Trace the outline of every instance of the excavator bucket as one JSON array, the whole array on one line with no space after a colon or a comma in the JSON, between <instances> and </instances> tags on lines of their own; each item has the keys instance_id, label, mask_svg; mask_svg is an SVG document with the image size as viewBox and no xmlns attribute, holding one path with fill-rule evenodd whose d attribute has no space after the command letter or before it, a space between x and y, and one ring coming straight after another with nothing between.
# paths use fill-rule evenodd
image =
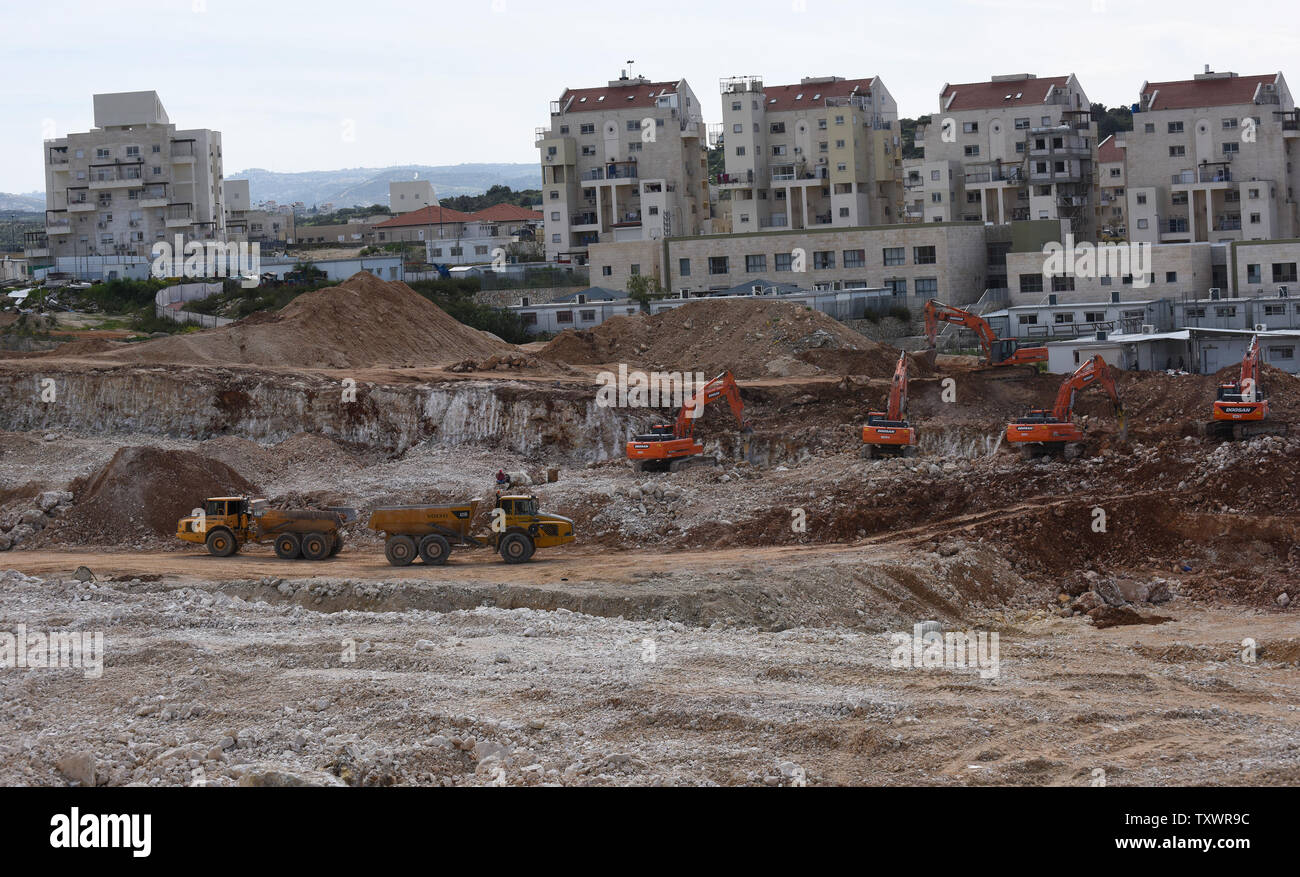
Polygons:
<instances>
[{"instance_id":1,"label":"excavator bucket","mask_svg":"<svg viewBox=\"0 0 1300 877\"><path fill-rule=\"evenodd\" d=\"M1117 420L1119 427L1119 438L1120 442L1125 442L1127 439L1127 421L1125 413L1122 409L1117 412Z\"/></svg>"},{"instance_id":2,"label":"excavator bucket","mask_svg":"<svg viewBox=\"0 0 1300 877\"><path fill-rule=\"evenodd\" d=\"M931 348L920 352L914 353L913 356L918 363L923 363L927 370L932 370L936 367L937 357L937 348Z\"/></svg>"}]
</instances>

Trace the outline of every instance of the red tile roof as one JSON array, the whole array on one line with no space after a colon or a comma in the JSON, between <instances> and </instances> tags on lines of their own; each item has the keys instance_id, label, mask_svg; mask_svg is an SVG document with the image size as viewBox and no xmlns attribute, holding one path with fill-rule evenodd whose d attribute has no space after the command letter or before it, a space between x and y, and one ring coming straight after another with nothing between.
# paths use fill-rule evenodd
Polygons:
<instances>
[{"instance_id":1,"label":"red tile roof","mask_svg":"<svg viewBox=\"0 0 1300 877\"><path fill-rule=\"evenodd\" d=\"M402 214L375 225L374 228L392 228L470 222L475 221L474 216L462 212L438 206L428 206L418 210Z\"/></svg>"},{"instance_id":2,"label":"red tile roof","mask_svg":"<svg viewBox=\"0 0 1300 877\"><path fill-rule=\"evenodd\" d=\"M1124 159L1124 150L1116 144L1114 135L1110 135L1098 144L1098 163L1117 162L1122 162Z\"/></svg>"},{"instance_id":3,"label":"red tile roof","mask_svg":"<svg viewBox=\"0 0 1300 877\"><path fill-rule=\"evenodd\" d=\"M766 112L784 111L823 106L825 99L833 97L844 97L870 92L875 78L858 79L838 81L764 87L764 94L767 102Z\"/></svg>"},{"instance_id":4,"label":"red tile roof","mask_svg":"<svg viewBox=\"0 0 1300 877\"><path fill-rule=\"evenodd\" d=\"M536 221L544 220L544 214L517 205L505 204L497 204L471 214L474 219L487 222Z\"/></svg>"},{"instance_id":5,"label":"red tile roof","mask_svg":"<svg viewBox=\"0 0 1300 877\"><path fill-rule=\"evenodd\" d=\"M654 108L658 97L665 93L672 94L677 92L681 82L659 82L655 83L641 83L623 86L582 89L566 89L559 99L560 109L567 113L607 110L611 108Z\"/></svg>"},{"instance_id":6,"label":"red tile roof","mask_svg":"<svg viewBox=\"0 0 1300 877\"><path fill-rule=\"evenodd\" d=\"M1260 84L1277 82L1279 73L1260 75L1145 83L1142 92L1145 105L1147 96L1154 95L1154 99L1148 108L1149 111L1237 105L1251 103Z\"/></svg>"},{"instance_id":7,"label":"red tile roof","mask_svg":"<svg viewBox=\"0 0 1300 877\"><path fill-rule=\"evenodd\" d=\"M1055 86L1063 87L1070 81L1068 76L1053 77L947 85L941 95L941 105L945 111L955 111L1041 105L1046 100L1049 90Z\"/></svg>"}]
</instances>

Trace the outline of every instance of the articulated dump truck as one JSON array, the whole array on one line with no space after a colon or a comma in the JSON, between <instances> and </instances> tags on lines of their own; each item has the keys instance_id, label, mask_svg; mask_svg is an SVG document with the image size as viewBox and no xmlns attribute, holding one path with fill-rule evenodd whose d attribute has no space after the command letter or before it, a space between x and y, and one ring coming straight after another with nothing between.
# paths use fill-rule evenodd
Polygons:
<instances>
[{"instance_id":1,"label":"articulated dump truck","mask_svg":"<svg viewBox=\"0 0 1300 877\"><path fill-rule=\"evenodd\" d=\"M272 542L277 556L284 559L322 560L337 553L343 545L341 527L357 517L354 509L334 508L318 510L282 510L269 508L265 500L240 496L207 498L201 508L178 522L177 537L184 541L205 545L211 555L222 557L233 555L245 544Z\"/></svg>"},{"instance_id":2,"label":"articulated dump truck","mask_svg":"<svg viewBox=\"0 0 1300 877\"><path fill-rule=\"evenodd\" d=\"M407 566L419 556L428 565L445 565L454 547L490 547L509 564L529 562L538 547L549 548L574 541L573 520L561 516L539 513L536 496L497 494L485 531L477 535L470 533L482 501L477 499L451 504L386 507L373 509L367 527L385 535L385 556L392 566ZM206 546L210 554L223 558L235 554L245 543L272 543L278 558L322 560L336 554L343 545L341 526L357 519L356 509L282 510L268 508L265 500L242 497L216 497L205 500L202 508L178 522L177 535L181 540Z\"/></svg>"},{"instance_id":3,"label":"articulated dump truck","mask_svg":"<svg viewBox=\"0 0 1300 877\"><path fill-rule=\"evenodd\" d=\"M480 504L479 499L450 504L377 508L373 510L367 526L371 529L386 534L385 555L392 566L408 566L418 555L428 565L445 565L454 545L465 547L491 547L507 563L521 563L529 561L538 547L548 548L574 541L573 522L568 518L538 512L537 498L529 495L499 495L490 514L488 532L475 536L470 532Z\"/></svg>"}]
</instances>

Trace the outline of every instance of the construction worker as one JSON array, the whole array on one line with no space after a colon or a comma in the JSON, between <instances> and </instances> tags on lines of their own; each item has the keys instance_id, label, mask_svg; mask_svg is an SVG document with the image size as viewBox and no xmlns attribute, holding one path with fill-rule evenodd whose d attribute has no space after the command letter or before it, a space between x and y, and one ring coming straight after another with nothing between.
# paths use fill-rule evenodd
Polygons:
<instances>
[{"instance_id":1,"label":"construction worker","mask_svg":"<svg viewBox=\"0 0 1300 877\"><path fill-rule=\"evenodd\" d=\"M496 484L498 491L506 489L510 487L510 479L503 469L499 469L496 475Z\"/></svg>"}]
</instances>

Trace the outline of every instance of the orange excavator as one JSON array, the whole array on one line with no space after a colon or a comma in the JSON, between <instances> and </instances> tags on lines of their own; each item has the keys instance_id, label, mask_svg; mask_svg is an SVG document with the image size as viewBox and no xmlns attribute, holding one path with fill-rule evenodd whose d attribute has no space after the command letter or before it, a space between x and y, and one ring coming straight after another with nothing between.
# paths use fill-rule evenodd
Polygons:
<instances>
[{"instance_id":1,"label":"orange excavator","mask_svg":"<svg viewBox=\"0 0 1300 877\"><path fill-rule=\"evenodd\" d=\"M1238 379L1221 384L1218 388L1213 406L1212 420L1205 425L1205 435L1220 440L1242 440L1264 435L1279 435L1288 433L1288 423L1270 420L1270 406L1259 385L1261 357L1257 336L1253 336L1243 359Z\"/></svg>"},{"instance_id":2,"label":"orange excavator","mask_svg":"<svg viewBox=\"0 0 1300 877\"><path fill-rule=\"evenodd\" d=\"M1102 386L1111 398L1120 428L1121 440L1126 434L1124 412L1113 374L1102 356L1096 355L1081 366L1060 385L1053 409L1033 409L1027 415L1007 424L1005 438L1009 444L1020 448L1022 456L1029 458L1041 453L1071 457L1070 444L1083 440L1083 432L1073 420L1073 411L1078 392L1094 384Z\"/></svg>"},{"instance_id":3,"label":"orange excavator","mask_svg":"<svg viewBox=\"0 0 1300 877\"><path fill-rule=\"evenodd\" d=\"M728 370L705 384L685 401L673 424L655 424L648 433L636 435L626 445L626 454L638 471L677 471L692 458L704 453L703 445L693 439L695 420L703 415L705 406L719 399L726 399L744 435L752 432L743 415L744 408L736 381Z\"/></svg>"},{"instance_id":4,"label":"orange excavator","mask_svg":"<svg viewBox=\"0 0 1300 877\"><path fill-rule=\"evenodd\" d=\"M940 322L953 324L972 330L977 335L983 349L986 366L1031 365L1049 360L1047 348L1042 346L1020 346L1020 341L1014 338L998 339L990 324L980 316L965 310L932 299L925 305L925 329L930 349L934 351Z\"/></svg>"},{"instance_id":5,"label":"orange excavator","mask_svg":"<svg viewBox=\"0 0 1300 877\"><path fill-rule=\"evenodd\" d=\"M901 352L893 377L886 412L868 412L867 425L862 427L862 439L864 443L861 456L868 459L877 454L903 455L908 456L915 454L916 432L905 419L907 403L908 379L908 361L906 352Z\"/></svg>"}]
</instances>

